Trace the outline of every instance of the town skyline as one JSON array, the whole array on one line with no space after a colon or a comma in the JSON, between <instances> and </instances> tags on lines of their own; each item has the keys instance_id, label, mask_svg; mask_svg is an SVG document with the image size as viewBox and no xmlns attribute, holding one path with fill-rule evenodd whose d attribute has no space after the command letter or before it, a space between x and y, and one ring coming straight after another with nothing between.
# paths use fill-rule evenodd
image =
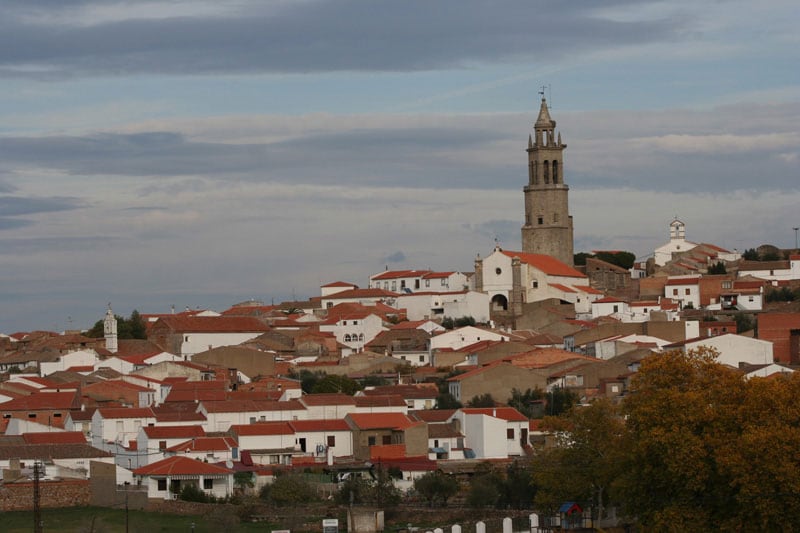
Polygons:
<instances>
[{"instance_id":1,"label":"town skyline","mask_svg":"<svg viewBox=\"0 0 800 533\"><path fill-rule=\"evenodd\" d=\"M87 328L102 317L109 300L117 314L169 312L170 305L220 309L250 298L268 302L319 295L319 285L339 280L366 286L368 276L387 267L470 271L476 254L488 255L497 240L505 249L519 249L527 168L524 150L538 110L541 84L566 145L564 171L575 228L575 251L626 249L643 258L668 239L668 224L676 215L687 224L687 239L740 250L766 243L793 248L797 228L800 96L795 60L797 16L792 2L773 1L758 7L743 2L709 5L616 2L602 7L516 2L501 10L479 2L405 7L357 2L237 3L154 2L134 5L75 1L36 7L12 0L4 10L0 84L7 96L0 109L0 331Z\"/></svg>"}]
</instances>

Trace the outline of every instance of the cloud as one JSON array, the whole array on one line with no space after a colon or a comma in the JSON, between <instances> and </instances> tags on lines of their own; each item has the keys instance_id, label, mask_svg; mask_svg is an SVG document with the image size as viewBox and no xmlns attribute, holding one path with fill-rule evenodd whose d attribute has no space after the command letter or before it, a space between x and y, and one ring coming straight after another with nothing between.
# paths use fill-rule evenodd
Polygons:
<instances>
[{"instance_id":1,"label":"cloud","mask_svg":"<svg viewBox=\"0 0 800 533\"><path fill-rule=\"evenodd\" d=\"M61 211L76 209L82 206L82 201L76 198L61 197L45 198L29 198L17 196L0 196L0 216L6 217L12 216Z\"/></svg>"},{"instance_id":2,"label":"cloud","mask_svg":"<svg viewBox=\"0 0 800 533\"><path fill-rule=\"evenodd\" d=\"M406 259L406 255L401 251L397 251L391 254L390 254L384 258L386 260L383 262L396 263L403 263Z\"/></svg>"},{"instance_id":3,"label":"cloud","mask_svg":"<svg viewBox=\"0 0 800 533\"><path fill-rule=\"evenodd\" d=\"M450 0L432 3L425 0L410 0L402 3L365 0L288 1L270 5L230 3L199 10L186 3L165 9L166 4L150 4L147 10L128 9L102 12L100 2L78 2L82 17L69 16L75 6L54 4L39 12L19 2L5 7L0 30L0 71L5 76L69 77L78 75L163 74L365 71L411 71L466 67L476 63L548 60L573 52L607 47L633 45L674 38L686 23L669 15L650 20L618 21L597 13L592 2L534 2L514 0L498 5L480 0ZM630 1L617 1L617 5L629 5Z\"/></svg>"}]
</instances>

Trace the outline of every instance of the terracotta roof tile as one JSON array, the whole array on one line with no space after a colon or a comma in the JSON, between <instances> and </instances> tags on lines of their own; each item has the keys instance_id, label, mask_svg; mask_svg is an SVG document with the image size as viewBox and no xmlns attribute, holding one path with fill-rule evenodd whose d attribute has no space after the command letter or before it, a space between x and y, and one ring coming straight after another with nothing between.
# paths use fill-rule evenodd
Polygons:
<instances>
[{"instance_id":1,"label":"terracotta roof tile","mask_svg":"<svg viewBox=\"0 0 800 533\"><path fill-rule=\"evenodd\" d=\"M157 476L180 475L224 475L231 474L233 471L226 468L181 456L173 456L137 469L133 471L133 474L139 476Z\"/></svg>"},{"instance_id":2,"label":"terracotta roof tile","mask_svg":"<svg viewBox=\"0 0 800 533\"><path fill-rule=\"evenodd\" d=\"M548 275L565 277L586 278L586 276L572 267L551 256L542 254L535 254L511 251L503 250L502 253L510 258L518 257L522 262L532 266Z\"/></svg>"}]
</instances>

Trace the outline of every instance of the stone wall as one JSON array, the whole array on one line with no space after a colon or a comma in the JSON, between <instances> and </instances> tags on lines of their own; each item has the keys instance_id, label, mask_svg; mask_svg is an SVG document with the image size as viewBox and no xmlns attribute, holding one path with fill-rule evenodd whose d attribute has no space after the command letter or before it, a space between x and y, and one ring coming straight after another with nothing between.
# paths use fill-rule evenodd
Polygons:
<instances>
[{"instance_id":1,"label":"stone wall","mask_svg":"<svg viewBox=\"0 0 800 533\"><path fill-rule=\"evenodd\" d=\"M85 480L66 480L62 481L41 481L39 485L40 493L40 508L58 508L80 506L87 506L90 502L90 495L89 482ZM0 511L33 510L33 482L25 482L23 483L12 483L0 485Z\"/></svg>"}]
</instances>

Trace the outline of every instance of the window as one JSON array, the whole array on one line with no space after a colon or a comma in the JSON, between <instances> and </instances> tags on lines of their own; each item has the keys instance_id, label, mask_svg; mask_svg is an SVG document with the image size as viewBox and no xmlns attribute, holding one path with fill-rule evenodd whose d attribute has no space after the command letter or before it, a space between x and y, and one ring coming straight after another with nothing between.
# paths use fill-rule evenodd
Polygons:
<instances>
[{"instance_id":1,"label":"window","mask_svg":"<svg viewBox=\"0 0 800 533\"><path fill-rule=\"evenodd\" d=\"M540 215L537 219L538 224L541 225L543 224L543 219L545 219L541 216Z\"/></svg>"},{"instance_id":2,"label":"window","mask_svg":"<svg viewBox=\"0 0 800 533\"><path fill-rule=\"evenodd\" d=\"M204 479L203 482L203 489L206 490L212 490L213 488L213 479Z\"/></svg>"},{"instance_id":3,"label":"window","mask_svg":"<svg viewBox=\"0 0 800 533\"><path fill-rule=\"evenodd\" d=\"M387 281L385 281L384 284L384 290L388 290L389 286L389 282Z\"/></svg>"},{"instance_id":4,"label":"window","mask_svg":"<svg viewBox=\"0 0 800 533\"><path fill-rule=\"evenodd\" d=\"M391 290L394 291L396 290L396 281L392 281Z\"/></svg>"},{"instance_id":5,"label":"window","mask_svg":"<svg viewBox=\"0 0 800 533\"><path fill-rule=\"evenodd\" d=\"M507 439L509 440L513 440L515 437L515 433L514 428L508 428L507 431Z\"/></svg>"},{"instance_id":6,"label":"window","mask_svg":"<svg viewBox=\"0 0 800 533\"><path fill-rule=\"evenodd\" d=\"M327 446L330 447L335 447L335 437L334 435L330 435L328 436L327 437Z\"/></svg>"},{"instance_id":7,"label":"window","mask_svg":"<svg viewBox=\"0 0 800 533\"><path fill-rule=\"evenodd\" d=\"M615 313L619 312L619 307L618 305L614 305L613 308L613 312Z\"/></svg>"},{"instance_id":8,"label":"window","mask_svg":"<svg viewBox=\"0 0 800 533\"><path fill-rule=\"evenodd\" d=\"M753 302L754 301L754 297L753 296L749 296L748 299L749 302Z\"/></svg>"},{"instance_id":9,"label":"window","mask_svg":"<svg viewBox=\"0 0 800 533\"><path fill-rule=\"evenodd\" d=\"M690 295L691 291L691 289L690 288L686 288L685 291L685 295Z\"/></svg>"},{"instance_id":10,"label":"window","mask_svg":"<svg viewBox=\"0 0 800 533\"><path fill-rule=\"evenodd\" d=\"M255 424L256 422L256 417L249 417L249 423L251 424Z\"/></svg>"},{"instance_id":11,"label":"window","mask_svg":"<svg viewBox=\"0 0 800 533\"><path fill-rule=\"evenodd\" d=\"M722 288L725 289L730 289L732 288L732 284L731 281L723 281L722 284Z\"/></svg>"},{"instance_id":12,"label":"window","mask_svg":"<svg viewBox=\"0 0 800 533\"><path fill-rule=\"evenodd\" d=\"M157 482L157 490L160 491L166 491L167 489L167 484L166 479L158 479Z\"/></svg>"},{"instance_id":13,"label":"window","mask_svg":"<svg viewBox=\"0 0 800 533\"><path fill-rule=\"evenodd\" d=\"M424 355L420 355L419 358L419 362L424 362L425 358L425 356Z\"/></svg>"},{"instance_id":14,"label":"window","mask_svg":"<svg viewBox=\"0 0 800 533\"><path fill-rule=\"evenodd\" d=\"M673 289L673 295L676 296L678 295L678 289Z\"/></svg>"},{"instance_id":15,"label":"window","mask_svg":"<svg viewBox=\"0 0 800 533\"><path fill-rule=\"evenodd\" d=\"M28 416L28 418L35 419L37 416L37 414L35 413L29 413Z\"/></svg>"},{"instance_id":16,"label":"window","mask_svg":"<svg viewBox=\"0 0 800 533\"><path fill-rule=\"evenodd\" d=\"M553 213L553 221L554 223L558 222L558 213Z\"/></svg>"},{"instance_id":17,"label":"window","mask_svg":"<svg viewBox=\"0 0 800 533\"><path fill-rule=\"evenodd\" d=\"M538 280L533 280L532 283L532 288L536 289L537 287L538 289Z\"/></svg>"},{"instance_id":18,"label":"window","mask_svg":"<svg viewBox=\"0 0 800 533\"><path fill-rule=\"evenodd\" d=\"M184 342L189 342L190 337L187 335L185 336L184 337Z\"/></svg>"},{"instance_id":19,"label":"window","mask_svg":"<svg viewBox=\"0 0 800 533\"><path fill-rule=\"evenodd\" d=\"M406 287L406 282L405 280L401 280L400 286L402 290L403 289Z\"/></svg>"},{"instance_id":20,"label":"window","mask_svg":"<svg viewBox=\"0 0 800 533\"><path fill-rule=\"evenodd\" d=\"M167 447L167 442L166 440L162 440L160 441L158 446L159 450L165 450Z\"/></svg>"},{"instance_id":21,"label":"window","mask_svg":"<svg viewBox=\"0 0 800 533\"><path fill-rule=\"evenodd\" d=\"M376 443L376 438L375 436L371 436L369 437L368 438L368 446L374 446Z\"/></svg>"},{"instance_id":22,"label":"window","mask_svg":"<svg viewBox=\"0 0 800 533\"><path fill-rule=\"evenodd\" d=\"M352 339L351 338L350 334L345 334L344 338L344 342L351 342Z\"/></svg>"},{"instance_id":23,"label":"window","mask_svg":"<svg viewBox=\"0 0 800 533\"><path fill-rule=\"evenodd\" d=\"M502 274L502 269L499 267L498 266L495 270L496 275L498 275L498 276Z\"/></svg>"},{"instance_id":24,"label":"window","mask_svg":"<svg viewBox=\"0 0 800 533\"><path fill-rule=\"evenodd\" d=\"M425 287L430 287L430 281L431 280L427 279L425 281Z\"/></svg>"},{"instance_id":25,"label":"window","mask_svg":"<svg viewBox=\"0 0 800 533\"><path fill-rule=\"evenodd\" d=\"M363 342L365 338L364 334L362 332L360 335L359 333L358 340L361 342Z\"/></svg>"},{"instance_id":26,"label":"window","mask_svg":"<svg viewBox=\"0 0 800 533\"><path fill-rule=\"evenodd\" d=\"M382 444L385 445L390 445L391 443L391 436L389 435L384 435L382 438Z\"/></svg>"}]
</instances>

